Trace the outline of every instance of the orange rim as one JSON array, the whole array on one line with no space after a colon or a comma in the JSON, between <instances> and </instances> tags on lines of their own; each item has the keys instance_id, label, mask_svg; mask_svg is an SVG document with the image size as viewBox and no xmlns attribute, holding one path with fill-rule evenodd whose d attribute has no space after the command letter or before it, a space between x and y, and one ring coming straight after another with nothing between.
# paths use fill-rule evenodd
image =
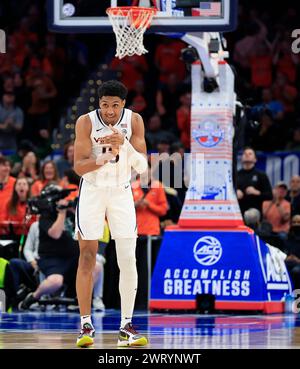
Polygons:
<instances>
[{"instance_id":1,"label":"orange rim","mask_svg":"<svg viewBox=\"0 0 300 369\"><path fill-rule=\"evenodd\" d=\"M138 15L141 13L145 13L156 14L157 10L157 8L153 8L139 7L134 6L132 7L128 6L126 7L111 7L106 9L106 12L107 14L118 15L119 12L122 11L124 16L128 16L126 15L131 11L136 14Z\"/></svg>"},{"instance_id":2,"label":"orange rim","mask_svg":"<svg viewBox=\"0 0 300 369\"><path fill-rule=\"evenodd\" d=\"M134 27L137 28L142 24L147 27L149 27L153 16L157 13L157 9L155 8L138 7L134 6L132 7L129 6L125 7L111 7L106 10L106 13L111 16L120 16L124 17L128 16L129 13L131 17L131 22ZM140 19L140 15L144 15L144 19Z\"/></svg>"}]
</instances>

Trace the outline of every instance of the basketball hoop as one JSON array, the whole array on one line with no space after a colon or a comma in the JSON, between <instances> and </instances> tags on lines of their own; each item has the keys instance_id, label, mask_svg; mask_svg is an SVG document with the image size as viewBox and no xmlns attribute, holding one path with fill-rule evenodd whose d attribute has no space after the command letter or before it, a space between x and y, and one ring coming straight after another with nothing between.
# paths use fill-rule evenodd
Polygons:
<instances>
[{"instance_id":1,"label":"basketball hoop","mask_svg":"<svg viewBox=\"0 0 300 369\"><path fill-rule=\"evenodd\" d=\"M135 54L141 55L147 52L143 44L143 39L144 33L151 23L153 16L157 13L157 8L133 7L111 7L106 10L113 28L113 30L116 36L117 47L115 56L120 59L126 56L131 56Z\"/></svg>"}]
</instances>

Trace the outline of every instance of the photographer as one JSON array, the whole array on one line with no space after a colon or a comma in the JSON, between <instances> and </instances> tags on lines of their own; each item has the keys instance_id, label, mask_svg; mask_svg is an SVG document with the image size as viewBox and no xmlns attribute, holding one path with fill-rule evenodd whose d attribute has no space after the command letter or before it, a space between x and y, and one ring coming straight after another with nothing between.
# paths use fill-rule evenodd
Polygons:
<instances>
[{"instance_id":1,"label":"photographer","mask_svg":"<svg viewBox=\"0 0 300 369\"><path fill-rule=\"evenodd\" d=\"M78 243L74 241L71 233L65 230L65 225L68 202L65 198L55 201L56 207L49 205L49 210L41 212L39 223L39 253L38 266L45 278L34 292L27 295L25 299L19 305L19 310L26 310L43 295L53 293L57 291L62 287L65 280L74 282L79 254ZM51 200L51 190L53 189L55 194L59 193L57 186L49 185L47 191Z\"/></svg>"}]
</instances>

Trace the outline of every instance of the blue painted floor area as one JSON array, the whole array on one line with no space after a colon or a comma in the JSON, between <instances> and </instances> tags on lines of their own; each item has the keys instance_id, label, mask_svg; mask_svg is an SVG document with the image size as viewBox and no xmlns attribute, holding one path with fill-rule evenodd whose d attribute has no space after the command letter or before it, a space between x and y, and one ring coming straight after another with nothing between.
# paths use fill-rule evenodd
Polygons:
<instances>
[{"instance_id":1,"label":"blue painted floor area","mask_svg":"<svg viewBox=\"0 0 300 369\"><path fill-rule=\"evenodd\" d=\"M136 312L133 322L137 330L149 337L153 345L148 348L272 348L300 348L300 317L296 314L248 315L209 315L187 314L169 314L141 312ZM0 315L0 340L2 335L6 337L10 334L27 333L33 332L37 335L43 335L56 332L62 335L77 335L79 328L79 313L74 313L49 311L51 312L33 312L5 314ZM120 321L120 312L115 310L108 310L103 313L93 313L93 321L97 334L101 335L101 340L106 348L105 339L111 341L111 337L117 334Z\"/></svg>"},{"instance_id":2,"label":"blue painted floor area","mask_svg":"<svg viewBox=\"0 0 300 369\"><path fill-rule=\"evenodd\" d=\"M282 328L290 329L300 326L300 316L293 314L255 315L208 315L186 314L153 314L146 312L137 312L134 317L134 325L144 332L150 331L154 334L161 334L167 329L170 334L176 334L180 331L188 335L210 335L208 336L233 334L238 332L259 331ZM0 315L0 331L29 331L33 330L38 331L54 331L77 332L79 328L79 313L53 312L18 312L16 313ZM93 323L97 331L109 333L118 331L120 322L120 312L115 310L108 310L105 312L97 312L92 315Z\"/></svg>"},{"instance_id":3,"label":"blue painted floor area","mask_svg":"<svg viewBox=\"0 0 300 369\"><path fill-rule=\"evenodd\" d=\"M0 331L28 331L32 330L39 331L53 331L78 332L80 325L80 318L79 313L61 312L20 312L9 314L4 314L0 315ZM119 330L120 318L120 312L115 310L107 310L103 312L92 313L93 324L97 331L111 332L115 332ZM142 327L146 331L148 328L148 314L144 312L135 314L135 325Z\"/></svg>"}]
</instances>

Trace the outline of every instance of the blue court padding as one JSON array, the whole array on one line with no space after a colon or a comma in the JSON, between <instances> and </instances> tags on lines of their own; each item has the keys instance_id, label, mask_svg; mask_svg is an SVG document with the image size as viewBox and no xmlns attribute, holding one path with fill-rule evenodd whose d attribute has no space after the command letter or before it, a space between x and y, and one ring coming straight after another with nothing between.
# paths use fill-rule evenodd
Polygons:
<instances>
[{"instance_id":1,"label":"blue court padding","mask_svg":"<svg viewBox=\"0 0 300 369\"><path fill-rule=\"evenodd\" d=\"M191 309L196 308L196 295L209 294L215 296L217 306L226 309L238 310L242 309L249 310L268 310L266 306L272 307L269 312L283 312L283 303L285 295L291 293L292 285L280 251L267 245L262 241L250 230L241 231L195 230L174 229L166 231L155 266L151 284L151 291L150 308L178 309L182 308Z\"/></svg>"}]
</instances>

